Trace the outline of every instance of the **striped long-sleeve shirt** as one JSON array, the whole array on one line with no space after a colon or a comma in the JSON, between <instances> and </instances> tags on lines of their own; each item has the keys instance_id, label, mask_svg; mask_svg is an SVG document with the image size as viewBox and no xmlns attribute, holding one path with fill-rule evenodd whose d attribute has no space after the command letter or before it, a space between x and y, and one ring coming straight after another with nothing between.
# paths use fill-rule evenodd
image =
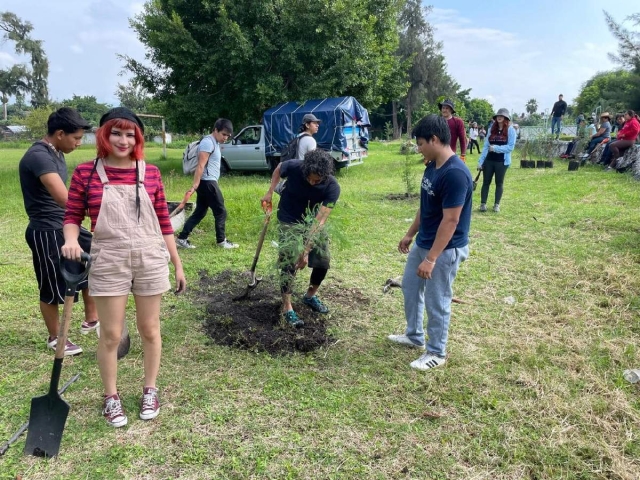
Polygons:
<instances>
[{"instance_id":1,"label":"striped long-sleeve shirt","mask_svg":"<svg viewBox=\"0 0 640 480\"><path fill-rule=\"evenodd\" d=\"M64 224L73 224L80 225L85 216L85 199L88 191L88 213L91 220L91 231L94 231L102 201L103 189L98 173L94 172L89 186L89 178L95 162L91 161L77 166L71 180L64 219ZM156 166L147 163L144 182L145 189L150 198L159 221L160 228L163 235L169 235L173 233L160 172ZM105 170L111 185L135 185L136 177L136 168L123 169L105 166ZM145 193L141 189L141 195Z\"/></svg>"}]
</instances>

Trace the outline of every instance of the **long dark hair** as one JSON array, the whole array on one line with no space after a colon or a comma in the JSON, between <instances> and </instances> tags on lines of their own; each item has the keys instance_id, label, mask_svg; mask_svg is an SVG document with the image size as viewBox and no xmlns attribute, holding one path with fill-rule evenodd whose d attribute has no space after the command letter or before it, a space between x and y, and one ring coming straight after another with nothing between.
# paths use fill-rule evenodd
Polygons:
<instances>
[{"instance_id":1,"label":"long dark hair","mask_svg":"<svg viewBox=\"0 0 640 480\"><path fill-rule=\"evenodd\" d=\"M629 109L629 110L626 111L626 115L627 114L632 118L640 119L634 110Z\"/></svg>"},{"instance_id":2,"label":"long dark hair","mask_svg":"<svg viewBox=\"0 0 640 480\"><path fill-rule=\"evenodd\" d=\"M497 135L498 133L498 122L499 121L495 120L494 121L491 128L491 135ZM504 132L508 131L509 126L510 124L510 120L506 117L504 117L503 128Z\"/></svg>"}]
</instances>

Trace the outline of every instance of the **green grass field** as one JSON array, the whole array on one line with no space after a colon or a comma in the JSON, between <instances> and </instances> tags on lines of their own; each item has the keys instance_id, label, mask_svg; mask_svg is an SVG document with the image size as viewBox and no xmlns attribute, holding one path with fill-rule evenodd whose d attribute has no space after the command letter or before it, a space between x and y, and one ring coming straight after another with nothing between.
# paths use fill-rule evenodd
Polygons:
<instances>
[{"instance_id":1,"label":"green grass field","mask_svg":"<svg viewBox=\"0 0 640 480\"><path fill-rule=\"evenodd\" d=\"M277 357L212 345L202 333L203 308L193 291L200 272L245 271L251 263L262 220L259 200L269 186L267 174L225 176L220 182L229 214L226 233L241 247L231 252L216 248L211 214L190 239L199 248L181 253L191 293L180 298L168 293L163 301L162 322L164 347L160 378L162 412L156 420L146 423L136 418L142 379L141 344L134 332L131 353L119 363L119 383L130 425L121 429L108 428L100 414L102 389L95 358L96 335L79 336L82 307L75 308L70 337L85 348L83 356L64 360L62 382L79 372L83 375L63 396L71 405L59 457L48 461L22 455L25 435L0 460L0 479L106 479L315 478L530 479L640 479L640 405L637 387L623 380L622 370L640 366L638 310L640 306L640 186L627 175L604 174L596 166L569 173L564 161L547 170L519 169L517 156L508 172L501 214L477 212L480 191L475 192L469 260L462 265L455 286L455 296L469 303L454 305L447 366L428 373L414 371L407 366L418 354L386 342L387 334L403 332L402 292L381 293L385 279L401 275L405 259L396 249L417 209L417 200L387 200L387 195L405 193L399 145L374 143L365 164L338 173L343 195L329 220L333 234L332 267L321 292L350 295L353 301L332 303L329 321L335 343L313 353ZM0 150L0 366L0 442L4 442L28 419L30 398L46 393L54 354L45 347L45 329L39 313L36 286L24 233L26 222L16 168L24 150ZM170 200L179 200L192 182L181 174L181 150L169 150L169 159L161 159L159 147L147 149L148 160L160 166ZM272 270L276 252L268 238L258 269ZM88 146L68 156L70 167L93 156ZM423 168L417 154L412 169L417 185ZM475 172L477 154L466 159ZM131 305L127 320L134 325ZM302 294L305 276L296 289Z\"/></svg>"}]
</instances>

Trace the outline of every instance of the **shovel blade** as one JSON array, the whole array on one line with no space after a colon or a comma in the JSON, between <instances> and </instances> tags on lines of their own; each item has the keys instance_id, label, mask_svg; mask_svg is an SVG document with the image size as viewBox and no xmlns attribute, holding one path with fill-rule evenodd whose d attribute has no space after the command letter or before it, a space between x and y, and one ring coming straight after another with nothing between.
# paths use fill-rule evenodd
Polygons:
<instances>
[{"instance_id":1,"label":"shovel blade","mask_svg":"<svg viewBox=\"0 0 640 480\"><path fill-rule=\"evenodd\" d=\"M42 457L53 457L58 455L60 447L63 432L70 409L70 405L63 399L57 393L32 398L27 438L24 450L24 455L32 455Z\"/></svg>"}]
</instances>

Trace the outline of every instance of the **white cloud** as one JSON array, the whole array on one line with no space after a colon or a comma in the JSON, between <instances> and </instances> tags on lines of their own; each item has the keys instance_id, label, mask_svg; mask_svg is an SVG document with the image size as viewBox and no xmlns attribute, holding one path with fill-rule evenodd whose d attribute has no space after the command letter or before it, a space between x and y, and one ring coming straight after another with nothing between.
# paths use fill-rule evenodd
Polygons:
<instances>
[{"instance_id":1,"label":"white cloud","mask_svg":"<svg viewBox=\"0 0 640 480\"><path fill-rule=\"evenodd\" d=\"M80 54L84 52L84 49L80 46L76 44L70 46L71 51L77 54Z\"/></svg>"},{"instance_id":2,"label":"white cloud","mask_svg":"<svg viewBox=\"0 0 640 480\"><path fill-rule=\"evenodd\" d=\"M0 68L7 68L12 66L19 62L18 61L14 56L6 52L1 52L0 50Z\"/></svg>"},{"instance_id":3,"label":"white cloud","mask_svg":"<svg viewBox=\"0 0 640 480\"><path fill-rule=\"evenodd\" d=\"M544 36L529 38L515 30L511 31L487 25L481 26L474 24L459 11L454 9L434 8L428 19L436 29L436 39L443 42L443 49L449 72L463 88L472 88L471 96L488 99L496 108L505 107L521 113L528 99L536 98L541 109L550 108L560 92L568 102L574 99L579 92L582 83L599 71L614 68L606 53L616 51L616 44L611 39L595 42L561 42L559 49L555 43L555 39Z\"/></svg>"}]
</instances>

